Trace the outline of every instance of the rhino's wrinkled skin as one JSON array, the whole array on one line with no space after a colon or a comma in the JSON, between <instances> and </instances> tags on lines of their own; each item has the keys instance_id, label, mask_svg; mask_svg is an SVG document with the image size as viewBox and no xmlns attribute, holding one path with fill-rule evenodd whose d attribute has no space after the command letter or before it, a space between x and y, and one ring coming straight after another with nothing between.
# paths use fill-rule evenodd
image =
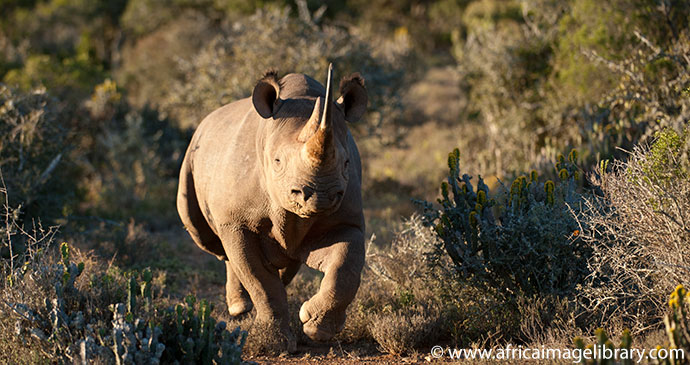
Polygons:
<instances>
[{"instance_id":1,"label":"rhino's wrinkled skin","mask_svg":"<svg viewBox=\"0 0 690 365\"><path fill-rule=\"evenodd\" d=\"M316 340L328 340L343 328L346 308L356 295L364 262L364 224L361 194L361 165L358 150L345 122L357 121L366 111L367 97L363 79L357 73L343 79L340 85L340 99L331 101L330 68L327 88L304 74L290 74L279 80L274 72L269 72L258 82L251 97L224 106L207 116L198 127L186 152L180 175L177 205L181 220L198 246L226 261L227 277L227 301L230 315L240 315L256 307L256 321L276 325L285 339L289 351L295 351L296 341L289 328L285 287L303 264L323 272L324 276L319 291L302 305L299 314L305 334Z\"/></svg>"}]
</instances>

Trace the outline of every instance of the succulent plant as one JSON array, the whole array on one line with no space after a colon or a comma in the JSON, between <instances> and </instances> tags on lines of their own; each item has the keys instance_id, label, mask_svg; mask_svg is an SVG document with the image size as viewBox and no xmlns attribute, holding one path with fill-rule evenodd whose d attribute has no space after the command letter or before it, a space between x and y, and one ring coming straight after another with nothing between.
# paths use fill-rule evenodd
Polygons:
<instances>
[{"instance_id":1,"label":"succulent plant","mask_svg":"<svg viewBox=\"0 0 690 365\"><path fill-rule=\"evenodd\" d=\"M578 173L576 163L577 151L571 152L567 159L560 154L556 167L556 173L561 179L556 182L549 180L542 184L536 171L516 178L508 188L492 194L480 175L475 188L468 174L460 175L460 151L456 149L448 155L449 176L441 185L440 209L427 202L420 202L425 209L423 219L427 225L433 226L442 243L442 248L452 259L458 272L466 279L478 280L503 289L505 294L512 295L520 291L529 294L544 293L561 295L571 291L583 276L588 250L579 240L577 235L578 225L568 207L577 207L580 196L576 190Z\"/></svg>"},{"instance_id":2,"label":"succulent plant","mask_svg":"<svg viewBox=\"0 0 690 365\"><path fill-rule=\"evenodd\" d=\"M590 365L618 364L623 365L630 365L636 363L636 360L628 358L624 356L616 355L621 352L616 349L620 349L628 351L631 350L632 338L630 331L626 329L621 336L620 344L616 346L608 336L605 330L600 328L595 331L596 342L592 344L586 344L584 339L580 337L576 337L573 341L576 348L582 351L586 350L605 355L603 356L590 356L594 358L583 360L583 363ZM606 354L604 348L612 350Z\"/></svg>"},{"instance_id":3,"label":"succulent plant","mask_svg":"<svg viewBox=\"0 0 690 365\"><path fill-rule=\"evenodd\" d=\"M241 362L242 350L247 334L238 328L228 332L225 322L217 322L211 315L213 307L205 299L198 303L194 296L187 296L184 303L166 310L156 308L153 295L153 275L148 268L139 273L117 273L124 278L122 302L110 304L111 320L102 320L90 312L88 316L75 305L75 299L87 295L75 287L75 281L84 271L84 263L75 264L71 259L69 244L63 242L59 248L58 264L49 265L29 264L28 272L32 275L49 279L44 282L50 286L51 295L46 297L38 307L25 303L8 303L17 318L15 332L20 339L27 335L52 346L60 359L83 363L98 362L115 363L119 365L132 364L155 364L173 362L207 364L237 364ZM92 278L91 285L102 285L103 281Z\"/></svg>"}]
</instances>

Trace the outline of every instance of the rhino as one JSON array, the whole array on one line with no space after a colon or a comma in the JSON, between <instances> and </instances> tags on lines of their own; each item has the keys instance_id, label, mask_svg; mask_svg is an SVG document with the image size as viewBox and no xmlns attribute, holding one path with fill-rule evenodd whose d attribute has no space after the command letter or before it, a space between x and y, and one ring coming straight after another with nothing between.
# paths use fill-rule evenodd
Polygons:
<instances>
[{"instance_id":1,"label":"rhino","mask_svg":"<svg viewBox=\"0 0 690 365\"><path fill-rule=\"evenodd\" d=\"M368 98L364 80L358 72L343 78L340 83L339 98L332 102L332 65L329 65L326 87L305 74L289 74L279 79L276 71L268 71L257 83L250 97L226 105L210 113L197 128L188 147L181 167L177 200L179 216L194 242L202 249L225 261L227 275L226 296L229 315L238 316L256 308L255 321L272 325L284 349L296 351L296 337L290 331L286 287L303 264L324 273L318 292L300 306L299 315L305 335L316 341L327 341L344 328L346 309L353 299L358 289L365 256L364 237L365 228L361 192L361 162L357 146L346 124L358 121L366 111Z\"/></svg>"}]
</instances>

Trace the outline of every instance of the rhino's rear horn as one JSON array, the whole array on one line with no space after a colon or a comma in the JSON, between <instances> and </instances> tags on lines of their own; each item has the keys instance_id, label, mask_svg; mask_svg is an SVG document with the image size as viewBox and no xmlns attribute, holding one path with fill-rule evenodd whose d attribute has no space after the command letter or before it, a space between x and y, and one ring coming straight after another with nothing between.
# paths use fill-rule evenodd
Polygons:
<instances>
[{"instance_id":1,"label":"rhino's rear horn","mask_svg":"<svg viewBox=\"0 0 690 365\"><path fill-rule=\"evenodd\" d=\"M252 96L252 101L255 109L262 118L269 118L273 116L279 101L280 89L281 89L277 74L275 71L271 70L266 73L258 82L253 91Z\"/></svg>"}]
</instances>

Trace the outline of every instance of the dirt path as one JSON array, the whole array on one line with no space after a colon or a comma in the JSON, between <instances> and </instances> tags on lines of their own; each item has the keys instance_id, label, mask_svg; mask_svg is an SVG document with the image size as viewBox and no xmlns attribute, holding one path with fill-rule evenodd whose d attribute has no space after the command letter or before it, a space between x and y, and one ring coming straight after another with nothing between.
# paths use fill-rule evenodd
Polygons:
<instances>
[{"instance_id":1,"label":"dirt path","mask_svg":"<svg viewBox=\"0 0 690 365\"><path fill-rule=\"evenodd\" d=\"M245 357L244 362L263 364L360 364L364 363L387 364L420 364L429 362L420 355L408 357L403 357L381 353L371 344L365 344L359 343L351 344L347 344L329 343L331 344L314 344L298 346L298 353L293 355Z\"/></svg>"}]
</instances>

